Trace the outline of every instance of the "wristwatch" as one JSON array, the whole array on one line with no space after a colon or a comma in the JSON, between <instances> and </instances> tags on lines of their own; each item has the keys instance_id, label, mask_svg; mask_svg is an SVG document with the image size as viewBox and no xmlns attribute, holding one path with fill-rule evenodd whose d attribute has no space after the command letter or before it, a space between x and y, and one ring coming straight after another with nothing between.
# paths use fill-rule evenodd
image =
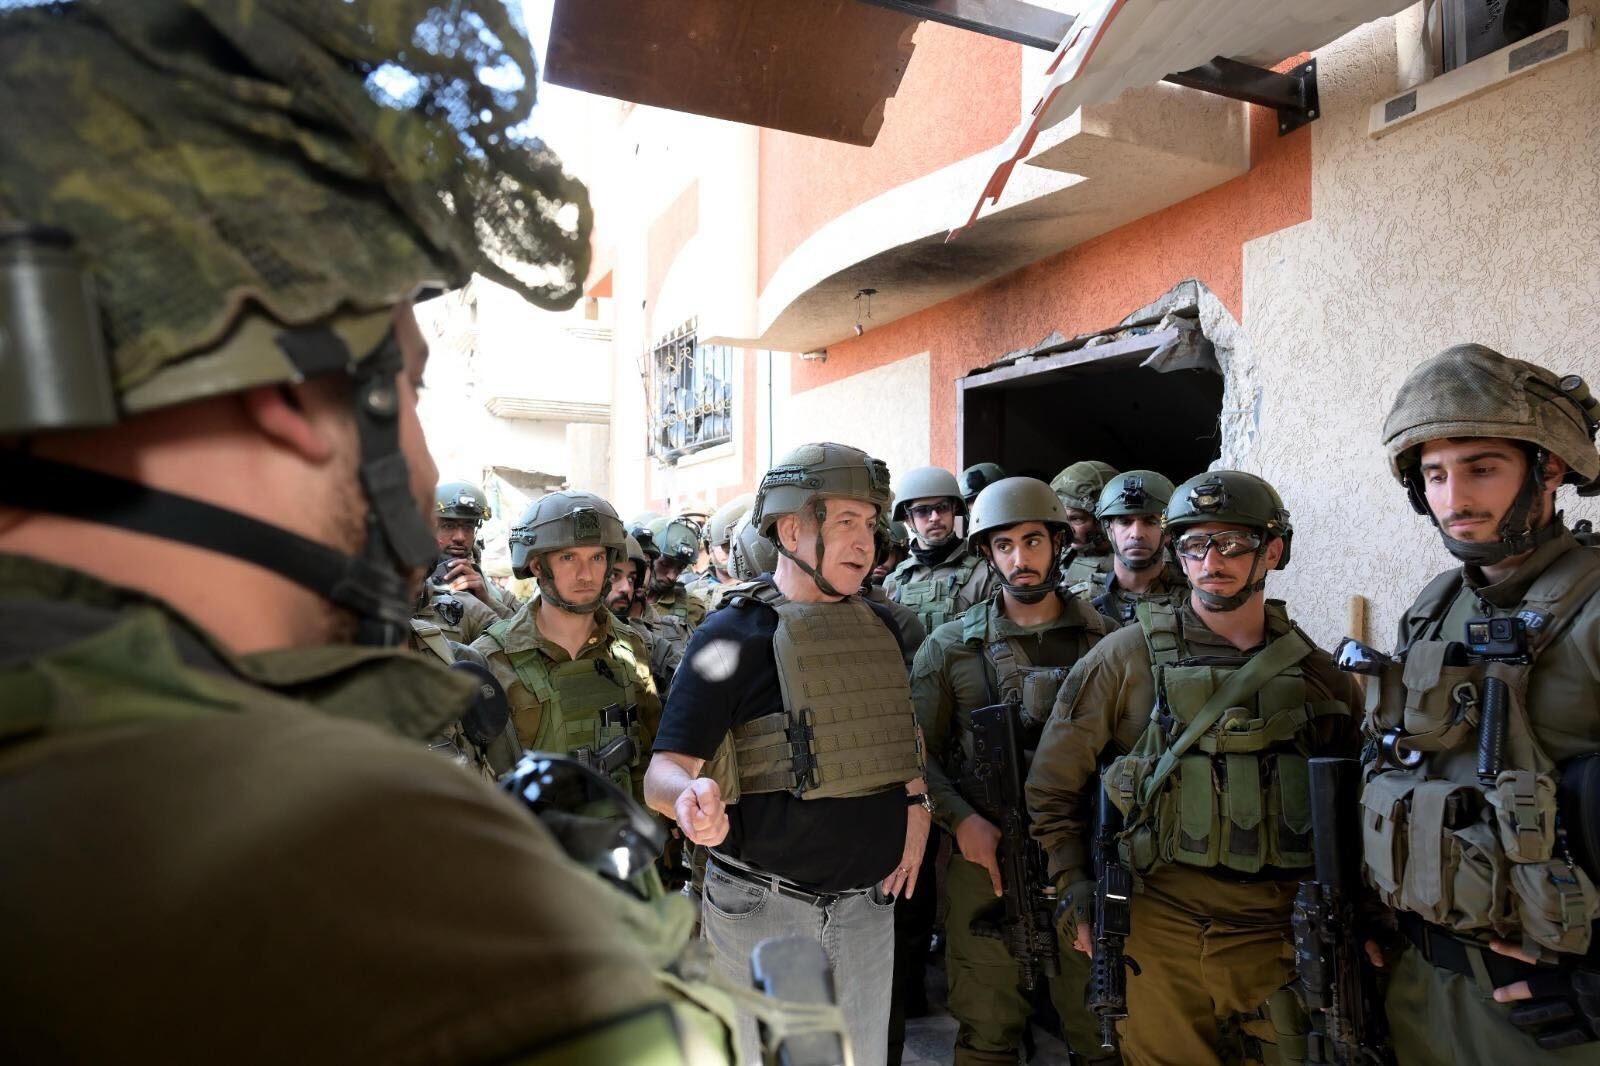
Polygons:
<instances>
[{"instance_id":1,"label":"wristwatch","mask_svg":"<svg viewBox=\"0 0 1600 1066\"><path fill-rule=\"evenodd\" d=\"M919 793L906 793L906 803L908 807L915 806L921 806L931 814L933 813L934 807L931 797L927 792Z\"/></svg>"}]
</instances>

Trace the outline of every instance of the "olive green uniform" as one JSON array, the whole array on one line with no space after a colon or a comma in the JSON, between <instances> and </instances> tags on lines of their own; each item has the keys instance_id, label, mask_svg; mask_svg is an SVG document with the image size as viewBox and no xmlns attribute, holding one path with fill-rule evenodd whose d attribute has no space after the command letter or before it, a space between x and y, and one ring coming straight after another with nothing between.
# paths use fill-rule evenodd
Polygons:
<instances>
[{"instance_id":1,"label":"olive green uniform","mask_svg":"<svg viewBox=\"0 0 1600 1066\"><path fill-rule=\"evenodd\" d=\"M1024 696L1023 716L1036 727L1048 713L1067 670L1115 626L1078 599L1062 596L1062 615L1048 625L1022 628L1004 615L999 592L960 617L937 628L918 652L912 671L912 698L928 752L926 780L935 805L935 824L954 834L958 825L976 812L962 788L963 765L970 756L970 712L1002 701L1013 689ZM1018 965L1001 942L972 934L972 921L996 900L987 870L963 858L954 850L946 873L948 1006L960 1023L955 1042L955 1063L1014 1063L1032 1008L1019 989ZM1069 1044L1083 1062L1116 1062L1118 1056L1100 1052L1096 1021L1083 1004L1089 961L1064 941L1057 943L1063 970L1051 983L1051 994Z\"/></svg>"},{"instance_id":2,"label":"olive green uniform","mask_svg":"<svg viewBox=\"0 0 1600 1066\"><path fill-rule=\"evenodd\" d=\"M407 651L351 647L300 648L234 657L162 603L36 559L0 554L0 612L8 617L0 658L0 849L7 858L0 903L0 1023L7 1061L155 1063L225 1059L237 1063L519 1062L592 1024L667 1003L645 944L651 912L572 863L528 811L425 750L420 742L464 706L469 682Z\"/></svg>"},{"instance_id":3,"label":"olive green uniform","mask_svg":"<svg viewBox=\"0 0 1600 1066\"><path fill-rule=\"evenodd\" d=\"M886 578L883 587L890 598L915 613L929 633L962 614L970 607L987 599L996 587L992 571L980 557L967 551L959 541L952 541L953 546L948 557L932 565L921 562L915 553L900 563Z\"/></svg>"},{"instance_id":4,"label":"olive green uniform","mask_svg":"<svg viewBox=\"0 0 1600 1066\"><path fill-rule=\"evenodd\" d=\"M448 640L470 646L490 626L502 617L470 593L460 592L452 595L462 606L462 613L459 621L452 623L440 612L429 606L421 607L412 618L437 626Z\"/></svg>"},{"instance_id":5,"label":"olive green uniform","mask_svg":"<svg viewBox=\"0 0 1600 1066\"><path fill-rule=\"evenodd\" d=\"M686 587L680 580L667 592L649 597L649 603L660 614L673 616L686 624L691 631L700 624L708 608L708 596L701 591Z\"/></svg>"},{"instance_id":6,"label":"olive green uniform","mask_svg":"<svg viewBox=\"0 0 1600 1066\"><path fill-rule=\"evenodd\" d=\"M1097 611L1120 624L1133 622L1136 605L1143 602L1175 603L1187 597L1189 586L1179 570L1169 566L1162 568L1154 582L1141 593L1120 586L1114 571L1109 571L1093 581L1085 594Z\"/></svg>"},{"instance_id":7,"label":"olive green uniform","mask_svg":"<svg viewBox=\"0 0 1600 1066\"><path fill-rule=\"evenodd\" d=\"M524 748L572 753L583 747L595 753L617 735L625 733L634 739L635 757L628 772L615 774L619 785L631 785L634 795L642 800L644 770L660 718L661 704L651 676L649 653L642 638L602 606L594 614L597 628L575 660L565 649L539 632L536 615L542 598L536 596L511 618L498 622L472 645L485 659L506 692L518 740ZM613 705L624 717L607 721L602 714Z\"/></svg>"},{"instance_id":8,"label":"olive green uniform","mask_svg":"<svg viewBox=\"0 0 1600 1066\"><path fill-rule=\"evenodd\" d=\"M691 634L687 625L675 616L659 614L652 605L647 603L641 616L627 618L627 624L635 630L645 642L652 675L659 695L664 694L671 679L681 663Z\"/></svg>"},{"instance_id":9,"label":"olive green uniform","mask_svg":"<svg viewBox=\"0 0 1600 1066\"><path fill-rule=\"evenodd\" d=\"M1064 569L1061 584L1074 594L1091 598L1095 586L1113 571L1114 556L1110 551L1090 552L1073 548L1068 557L1068 562Z\"/></svg>"},{"instance_id":10,"label":"olive green uniform","mask_svg":"<svg viewBox=\"0 0 1600 1066\"><path fill-rule=\"evenodd\" d=\"M888 609L898 629L908 672L911 668L917 651L927 638L927 631L919 617L911 610L891 599L881 586L866 586L861 593L862 598L881 604Z\"/></svg>"},{"instance_id":11,"label":"olive green uniform","mask_svg":"<svg viewBox=\"0 0 1600 1066\"><path fill-rule=\"evenodd\" d=\"M1235 1015L1255 1012L1294 978L1289 923L1296 883L1306 870L1264 867L1252 874L1166 862L1146 869L1135 846L1134 867L1143 877L1132 903L1132 933L1125 946L1144 971L1127 979L1128 1019L1120 1025L1124 1058L1130 1063L1217 1064L1220 1024ZM1089 816L1101 753L1118 755L1139 750L1157 703L1154 662L1143 627L1136 624L1110 635L1073 669L1047 722L1028 779L1027 794L1034 834L1049 854L1051 876L1064 884L1074 905L1092 884ZM1289 712L1309 706L1322 711L1299 736L1307 742L1299 754L1352 755L1358 749L1355 683L1336 669L1327 653L1315 649L1273 682L1290 681L1303 697ZM1239 660L1239 650L1214 633L1186 603L1175 610L1179 655ZM1247 794L1254 798L1254 840L1271 846L1282 840L1285 826L1272 826L1278 833L1261 832L1263 815L1282 802L1277 789L1279 768ZM1293 629L1279 602L1267 601L1267 649ZM1288 1030L1280 1009L1271 1024L1248 1020L1244 1027L1265 1044L1275 1043L1274 1024ZM1225 837L1214 821L1218 807L1213 802L1206 828L1195 828L1203 843ZM1289 829L1309 849L1309 799L1304 796L1303 824ZM1219 771L1201 762L1205 796ZM1179 827L1157 823L1157 834L1183 839ZM1283 714L1258 705L1258 711L1269 722ZM1211 758L1192 750L1187 760ZM1226 761L1251 755L1217 755Z\"/></svg>"},{"instance_id":12,"label":"olive green uniform","mask_svg":"<svg viewBox=\"0 0 1600 1066\"><path fill-rule=\"evenodd\" d=\"M1401 620L1397 650L1420 663L1426 642L1461 640L1466 619L1482 616L1510 617L1524 610L1550 611L1559 630L1526 670L1524 712L1510 714L1506 769L1544 774L1572 757L1600 750L1600 557L1564 533L1539 548L1504 581L1485 586L1476 567L1465 566L1436 578ZM1395 1051L1403 1063L1559 1063L1600 1061L1600 1045L1592 1043L1547 1052L1506 1019L1512 1006L1492 1002L1493 984L1431 963L1408 942L1389 982L1386 1004ZM1498 824L1492 799L1458 836L1485 835L1484 845L1456 866L1450 913L1441 915L1418 883L1418 846L1413 842L1398 880L1404 886L1388 897L1401 911L1423 911L1430 921L1429 936L1448 936L1452 925L1470 954L1480 960L1497 958L1482 948L1492 934L1516 941L1531 907L1550 907L1559 915L1562 906L1552 897L1524 901L1519 890L1524 883L1548 889L1551 878L1518 876L1544 867L1508 858L1517 841L1510 824ZM1386 883L1377 824L1396 789L1412 775L1389 771L1370 781L1363 796L1368 876L1381 891ZM1445 788L1457 781L1476 791L1476 735L1471 731L1450 750L1428 752L1418 771ZM1511 884L1510 921L1494 933L1483 916L1475 917L1470 879L1483 876L1482 864L1493 864L1495 881ZM1581 927L1592 920L1599 901L1586 875L1557 858L1554 871L1572 890L1572 921L1564 935L1588 945ZM1417 710L1395 712L1408 733L1422 732L1421 718L1435 701L1423 696ZM1447 689L1463 679L1472 668L1443 667L1441 681ZM1390 727L1383 710L1368 718L1369 731ZM1417 933L1417 919L1401 915L1402 927ZM1412 796L1411 822L1419 821L1419 798ZM1501 794L1511 797L1517 782L1507 780Z\"/></svg>"}]
</instances>

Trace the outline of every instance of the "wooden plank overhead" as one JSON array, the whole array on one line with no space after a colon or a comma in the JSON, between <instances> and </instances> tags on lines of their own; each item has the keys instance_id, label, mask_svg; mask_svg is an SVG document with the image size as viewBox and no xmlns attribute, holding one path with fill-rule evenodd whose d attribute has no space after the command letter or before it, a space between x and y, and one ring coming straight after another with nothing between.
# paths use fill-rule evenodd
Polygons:
<instances>
[{"instance_id":1,"label":"wooden plank overhead","mask_svg":"<svg viewBox=\"0 0 1600 1066\"><path fill-rule=\"evenodd\" d=\"M556 0L544 77L555 84L623 100L865 146L873 143L883 122L885 101L895 94L913 51L912 34L921 21L902 13L847 0L571 0Z\"/></svg>"}]
</instances>

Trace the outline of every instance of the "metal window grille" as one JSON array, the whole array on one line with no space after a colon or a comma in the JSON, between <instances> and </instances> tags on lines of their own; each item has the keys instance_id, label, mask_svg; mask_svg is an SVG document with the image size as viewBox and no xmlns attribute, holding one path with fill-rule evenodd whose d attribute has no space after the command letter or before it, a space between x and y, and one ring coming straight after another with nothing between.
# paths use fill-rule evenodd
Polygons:
<instances>
[{"instance_id":1,"label":"metal window grille","mask_svg":"<svg viewBox=\"0 0 1600 1066\"><path fill-rule=\"evenodd\" d=\"M718 345L702 345L698 342L696 320L691 320L655 344L650 362L654 404L651 451L661 461L669 464L690 453L732 439L732 379L734 348Z\"/></svg>"}]
</instances>

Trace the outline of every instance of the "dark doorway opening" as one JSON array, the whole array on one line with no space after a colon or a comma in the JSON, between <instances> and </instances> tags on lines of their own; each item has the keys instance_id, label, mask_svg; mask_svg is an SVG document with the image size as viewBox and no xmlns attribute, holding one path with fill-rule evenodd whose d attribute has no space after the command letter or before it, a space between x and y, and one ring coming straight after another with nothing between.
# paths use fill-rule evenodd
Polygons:
<instances>
[{"instance_id":1,"label":"dark doorway opening","mask_svg":"<svg viewBox=\"0 0 1600 1066\"><path fill-rule=\"evenodd\" d=\"M1209 343L1196 328L1145 331L1100 344L1022 357L977 370L957 382L959 467L982 461L996 461L1009 474L1034 476L1048 481L1070 463L1087 459L1103 460L1119 470L1154 469L1178 483L1208 468L1221 454L1220 418L1224 383Z\"/></svg>"}]
</instances>

